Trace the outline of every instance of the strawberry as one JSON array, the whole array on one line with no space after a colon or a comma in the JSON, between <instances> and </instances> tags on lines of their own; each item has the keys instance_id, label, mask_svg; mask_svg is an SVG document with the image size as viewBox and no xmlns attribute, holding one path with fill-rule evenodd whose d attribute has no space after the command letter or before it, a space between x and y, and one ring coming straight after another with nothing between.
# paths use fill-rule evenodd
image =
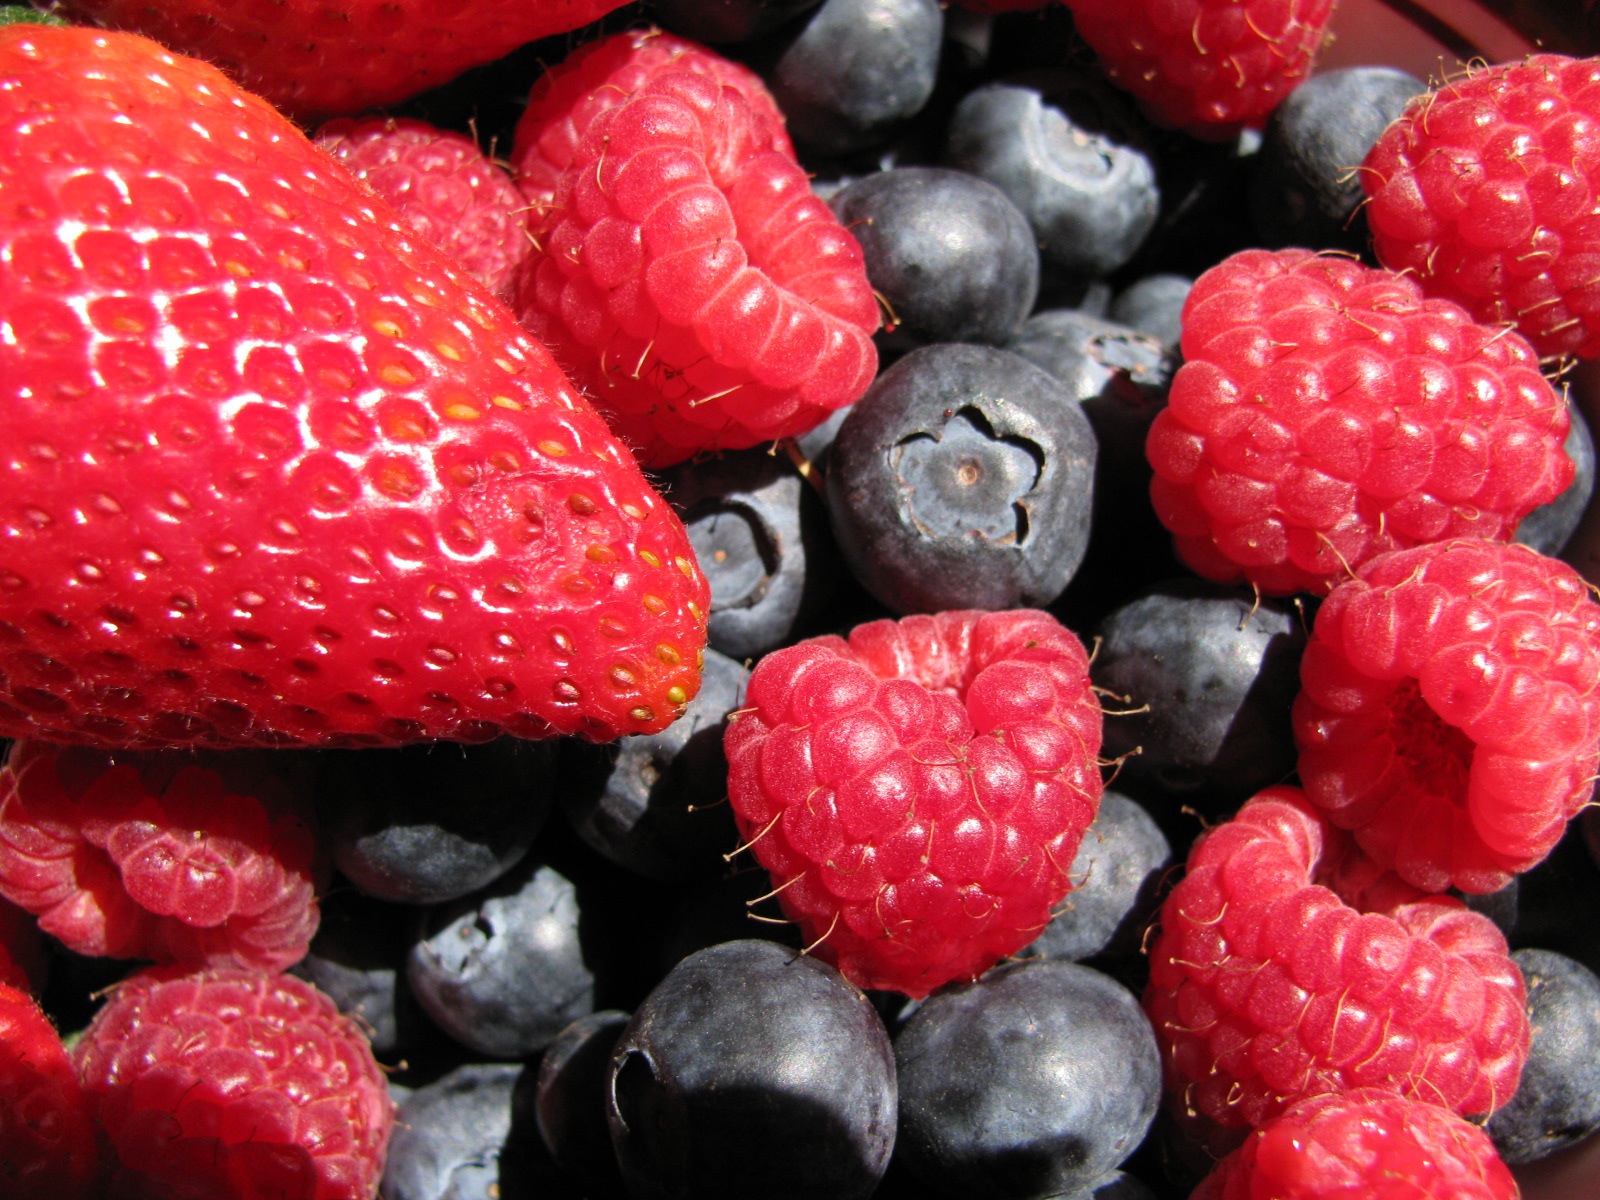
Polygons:
<instances>
[{"instance_id":1,"label":"strawberry","mask_svg":"<svg viewBox=\"0 0 1600 1200\"><path fill-rule=\"evenodd\" d=\"M150 749L165 745L382 745L421 739L576 733L599 739L662 729L696 692L709 595L682 525L599 418L503 305L406 231L397 216L272 108L203 63L169 54L139 35L17 26L0 29L0 416L6 483L0 494L0 735Z\"/></svg>"},{"instance_id":2,"label":"strawberry","mask_svg":"<svg viewBox=\"0 0 1600 1200\"><path fill-rule=\"evenodd\" d=\"M399 101L445 82L470 67L489 62L532 40L580 28L620 6L623 0L456 0L448 5L422 0L187 0L61 0L60 12L82 21L146 34L172 49L217 64L235 80L291 114L304 119L350 113Z\"/></svg>"}]
</instances>

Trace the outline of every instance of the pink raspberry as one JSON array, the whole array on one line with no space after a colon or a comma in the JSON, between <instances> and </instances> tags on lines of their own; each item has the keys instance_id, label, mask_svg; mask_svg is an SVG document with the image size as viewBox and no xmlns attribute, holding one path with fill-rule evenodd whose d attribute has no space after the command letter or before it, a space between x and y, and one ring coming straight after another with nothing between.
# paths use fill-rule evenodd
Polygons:
<instances>
[{"instance_id":1,"label":"pink raspberry","mask_svg":"<svg viewBox=\"0 0 1600 1200\"><path fill-rule=\"evenodd\" d=\"M741 833L771 877L780 905L818 955L863 988L887 988L919 998L948 981L973 978L1032 941L1069 888L1068 868L1100 801L1101 711L1091 689L1086 653L1076 636L1043 611L958 611L866 623L849 634L810 639L765 656L750 675L746 705L728 727L729 796Z\"/></svg>"},{"instance_id":2,"label":"pink raspberry","mask_svg":"<svg viewBox=\"0 0 1600 1200\"><path fill-rule=\"evenodd\" d=\"M1215 141L1235 135L1243 125L1260 125L1284 97L1308 77L1333 11L1333 0L1066 0L1077 28L1112 81L1133 94L1154 122Z\"/></svg>"},{"instance_id":3,"label":"pink raspberry","mask_svg":"<svg viewBox=\"0 0 1600 1200\"><path fill-rule=\"evenodd\" d=\"M1241 1147L1223 1159L1190 1200L1515 1200L1519 1194L1516 1182L1485 1131L1436 1105L1371 1088L1327 1094L1308 1099L1254 1131Z\"/></svg>"},{"instance_id":4,"label":"pink raspberry","mask_svg":"<svg viewBox=\"0 0 1600 1200\"><path fill-rule=\"evenodd\" d=\"M1491 892L1545 858L1592 793L1600 758L1600 610L1583 579L1568 565L1522 546L1471 539L1420 547L1375 557L1321 605L1301 665L1302 690L1292 710L1301 778L1308 795L1335 824L1350 830L1367 855L1422 889Z\"/></svg>"},{"instance_id":5,"label":"pink raspberry","mask_svg":"<svg viewBox=\"0 0 1600 1200\"><path fill-rule=\"evenodd\" d=\"M750 105L759 144L794 158L794 151L785 126L785 119L760 77L746 67L699 44L653 28L628 31L582 46L536 80L512 138L511 164L526 200L540 212L552 204L561 174L574 162L585 132L598 113L622 103L660 75L683 70L698 74L739 92ZM533 223L543 224L541 214Z\"/></svg>"},{"instance_id":6,"label":"pink raspberry","mask_svg":"<svg viewBox=\"0 0 1600 1200\"><path fill-rule=\"evenodd\" d=\"M1151 498L1185 562L1203 576L1221 581L1247 580L1265 593L1324 592L1377 553L1457 537L1509 539L1526 513L1561 494L1575 470L1563 447L1570 420L1564 403L1539 372L1537 356L1525 340L1505 328L1480 325L1450 301L1426 298L1415 281L1338 256L1287 250L1237 253L1199 277L1184 307L1182 343L1185 362L1174 377L1168 406L1153 421L1145 448L1154 471Z\"/></svg>"},{"instance_id":7,"label":"pink raspberry","mask_svg":"<svg viewBox=\"0 0 1600 1200\"><path fill-rule=\"evenodd\" d=\"M0 982L0 1195L9 1200L91 1200L98 1195L99 1167L94 1128L82 1088L59 1034L35 1001L26 993Z\"/></svg>"},{"instance_id":8,"label":"pink raspberry","mask_svg":"<svg viewBox=\"0 0 1600 1200\"><path fill-rule=\"evenodd\" d=\"M187 974L170 967L138 972L118 986L74 1049L79 1075L114 1162L110 1195L120 1198L170 1196L262 1200L291 1196L315 1200L369 1200L377 1194L394 1113L384 1077L360 1029L311 984L291 976L219 968Z\"/></svg>"},{"instance_id":9,"label":"pink raspberry","mask_svg":"<svg viewBox=\"0 0 1600 1200\"><path fill-rule=\"evenodd\" d=\"M186 963L233 964L267 970L281 969L303 958L319 921L314 888L315 845L302 760L270 752L113 752L21 741L13 746L0 776L0 895L39 917L40 928L80 954Z\"/></svg>"},{"instance_id":10,"label":"pink raspberry","mask_svg":"<svg viewBox=\"0 0 1600 1200\"><path fill-rule=\"evenodd\" d=\"M1162 904L1144 1003L1163 1049L1169 1105L1180 1120L1218 1152L1303 1098L1367 1086L1396 1092L1467 1114L1485 1114L1512 1097L1530 1045L1523 981L1496 926L1454 898L1421 893L1363 860L1350 837L1330 824L1296 787L1275 787L1257 795L1232 819L1204 833L1189 854L1187 873Z\"/></svg>"},{"instance_id":11,"label":"pink raspberry","mask_svg":"<svg viewBox=\"0 0 1600 1200\"><path fill-rule=\"evenodd\" d=\"M1544 54L1464 73L1414 101L1370 150L1359 175L1370 202L1365 209L1378 259L1390 268L1414 273L1428 293L1457 301L1486 324L1513 324L1544 355L1600 356L1600 60Z\"/></svg>"},{"instance_id":12,"label":"pink raspberry","mask_svg":"<svg viewBox=\"0 0 1600 1200\"><path fill-rule=\"evenodd\" d=\"M509 299L515 272L531 252L524 216L525 201L505 170L485 156L471 139L416 120L370 117L332 121L318 130L314 140L394 208L417 235L446 254L458 266L504 299Z\"/></svg>"},{"instance_id":13,"label":"pink raspberry","mask_svg":"<svg viewBox=\"0 0 1600 1200\"><path fill-rule=\"evenodd\" d=\"M722 69L680 67L651 75L634 91L611 105L622 89L603 84L578 116L593 108L560 172L544 221L533 228L540 249L521 278L515 303L522 318L647 466L663 467L706 451L747 447L805 432L860 396L875 375L878 310L857 241L814 194L769 111L770 99L752 99L745 84L724 82Z\"/></svg>"}]
</instances>

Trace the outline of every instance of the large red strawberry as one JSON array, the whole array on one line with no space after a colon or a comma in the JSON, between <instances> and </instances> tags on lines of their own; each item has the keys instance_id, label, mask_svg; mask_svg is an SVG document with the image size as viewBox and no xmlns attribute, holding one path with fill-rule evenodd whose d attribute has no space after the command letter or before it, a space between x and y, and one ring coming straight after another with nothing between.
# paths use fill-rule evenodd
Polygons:
<instances>
[{"instance_id":1,"label":"large red strawberry","mask_svg":"<svg viewBox=\"0 0 1600 1200\"><path fill-rule=\"evenodd\" d=\"M572 732L600 738L662 729L696 691L708 592L682 525L548 356L490 294L409 235L394 214L272 108L209 67L134 35L38 27L0 31L0 735L147 747L175 744L374 744Z\"/></svg>"},{"instance_id":2,"label":"large red strawberry","mask_svg":"<svg viewBox=\"0 0 1600 1200\"><path fill-rule=\"evenodd\" d=\"M446 5L433 0L60 0L59 9L70 17L151 36L170 48L215 63L237 81L293 115L306 118L354 112L399 101L448 80L468 68L491 61L528 42L584 26L620 6L623 0L454 0Z\"/></svg>"}]
</instances>

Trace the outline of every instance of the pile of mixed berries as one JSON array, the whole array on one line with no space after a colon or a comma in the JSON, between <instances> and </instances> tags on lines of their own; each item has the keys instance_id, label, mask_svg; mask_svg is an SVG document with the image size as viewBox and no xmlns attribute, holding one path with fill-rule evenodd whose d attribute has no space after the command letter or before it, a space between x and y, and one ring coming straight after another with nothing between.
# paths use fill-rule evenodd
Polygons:
<instances>
[{"instance_id":1,"label":"pile of mixed berries","mask_svg":"<svg viewBox=\"0 0 1600 1200\"><path fill-rule=\"evenodd\" d=\"M0 12L0 1186L13 1200L448 1200L966 1197L1089 1200L1511 1199L1525 1165L1600 1131L1600 940L1581 926L1600 895L1600 828L1582 816L1600 776L1600 602L1563 558L1591 503L1595 447L1566 381L1600 351L1600 61L1547 53L1422 80L1382 66L1313 72L1333 0L655 0L460 0L458 4L63 0Z\"/></svg>"}]
</instances>

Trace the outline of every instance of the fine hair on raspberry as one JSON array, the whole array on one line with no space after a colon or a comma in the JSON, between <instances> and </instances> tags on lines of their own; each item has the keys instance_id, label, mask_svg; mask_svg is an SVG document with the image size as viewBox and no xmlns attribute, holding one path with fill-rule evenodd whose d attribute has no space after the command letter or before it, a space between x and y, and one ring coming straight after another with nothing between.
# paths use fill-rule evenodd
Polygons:
<instances>
[{"instance_id":1,"label":"fine hair on raspberry","mask_svg":"<svg viewBox=\"0 0 1600 1200\"><path fill-rule=\"evenodd\" d=\"M1365 860L1350 837L1329 823L1296 787L1279 786L1257 794L1235 817L1205 832L1188 855L1187 873L1162 904L1144 1001L1163 1051L1168 1104L1180 1125L1220 1153L1300 1099L1332 1091L1375 1086L1470 1115L1481 1115L1508 1101L1516 1089L1530 1044L1524 982L1496 925L1455 898L1421 892Z\"/></svg>"},{"instance_id":2,"label":"fine hair on raspberry","mask_svg":"<svg viewBox=\"0 0 1600 1200\"><path fill-rule=\"evenodd\" d=\"M746 705L728 727L729 798L745 842L773 878L773 894L816 954L863 988L893 989L917 998L950 981L971 979L1034 940L1070 887L1069 868L1103 792L1098 760L1102 714L1089 680L1087 655L1078 637L1041 610L961 611L868 622L844 637L817 637L767 655L751 673Z\"/></svg>"},{"instance_id":3,"label":"fine hair on raspberry","mask_svg":"<svg viewBox=\"0 0 1600 1200\"><path fill-rule=\"evenodd\" d=\"M1437 891L1453 886L1476 894L1496 890L1546 857L1593 792L1600 756L1600 606L1573 567L1520 545L1459 539L1378 556L1333 591L1319 609L1301 665L1302 690L1292 710L1299 774L1308 794L1336 825L1352 830L1366 854L1420 888Z\"/></svg>"},{"instance_id":4,"label":"fine hair on raspberry","mask_svg":"<svg viewBox=\"0 0 1600 1200\"><path fill-rule=\"evenodd\" d=\"M1168 405L1153 421L1145 448L1154 472L1150 497L1182 560L1207 579L1249 582L1264 593L1325 592L1376 553L1457 537L1508 540L1525 514L1560 495L1575 471L1563 447L1570 422L1566 404L1540 372L1537 352L1507 327L1480 325L1454 302L1426 297L1416 281L1336 255L1294 250L1238 252L1200 276L1183 307L1182 366L1174 377Z\"/></svg>"}]
</instances>

